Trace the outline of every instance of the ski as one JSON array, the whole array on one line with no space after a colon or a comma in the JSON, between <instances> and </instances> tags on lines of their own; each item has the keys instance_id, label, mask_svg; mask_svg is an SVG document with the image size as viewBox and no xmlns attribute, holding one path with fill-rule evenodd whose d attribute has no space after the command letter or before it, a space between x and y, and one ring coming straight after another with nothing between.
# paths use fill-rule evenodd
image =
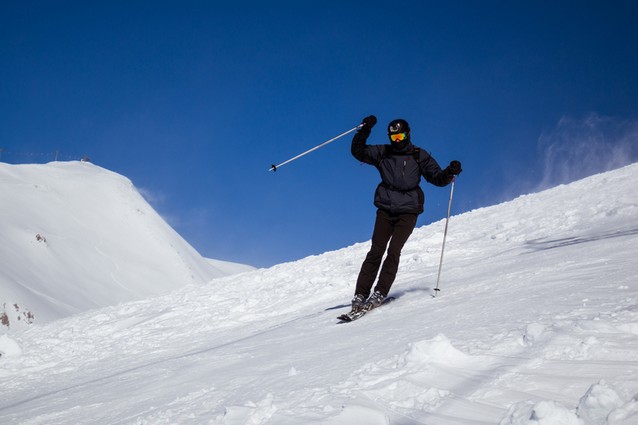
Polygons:
<instances>
[{"instance_id":1,"label":"ski","mask_svg":"<svg viewBox=\"0 0 638 425\"><path fill-rule=\"evenodd\" d=\"M375 308L368 309L364 309L357 311L351 311L347 313L340 315L337 319L339 320L338 324L347 323L354 321L359 319L374 309ZM379 307L380 307L396 299L391 296L390 297L386 297L382 303Z\"/></svg>"}]
</instances>

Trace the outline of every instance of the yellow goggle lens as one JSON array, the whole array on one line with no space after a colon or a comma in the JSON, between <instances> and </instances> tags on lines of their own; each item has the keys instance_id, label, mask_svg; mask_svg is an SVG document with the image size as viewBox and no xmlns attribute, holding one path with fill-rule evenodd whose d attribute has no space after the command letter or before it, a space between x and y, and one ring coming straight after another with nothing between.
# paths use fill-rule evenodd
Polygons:
<instances>
[{"instance_id":1,"label":"yellow goggle lens","mask_svg":"<svg viewBox=\"0 0 638 425\"><path fill-rule=\"evenodd\" d=\"M396 134L390 134L389 136L391 141L396 142L402 141L406 139L407 137L407 133L398 133Z\"/></svg>"}]
</instances>

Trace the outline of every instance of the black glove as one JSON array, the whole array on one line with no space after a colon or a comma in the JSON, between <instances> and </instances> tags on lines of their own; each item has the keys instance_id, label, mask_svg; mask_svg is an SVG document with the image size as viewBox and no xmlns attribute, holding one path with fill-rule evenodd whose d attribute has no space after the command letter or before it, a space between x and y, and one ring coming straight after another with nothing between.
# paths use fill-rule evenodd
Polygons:
<instances>
[{"instance_id":1,"label":"black glove","mask_svg":"<svg viewBox=\"0 0 638 425\"><path fill-rule=\"evenodd\" d=\"M457 175L461 173L462 171L461 165L460 161L454 160L450 162L450 163L446 170L448 174L453 175Z\"/></svg>"},{"instance_id":2,"label":"black glove","mask_svg":"<svg viewBox=\"0 0 638 425\"><path fill-rule=\"evenodd\" d=\"M369 129L373 129L371 128L374 127L377 122L377 118L373 115L371 115L363 119L362 124Z\"/></svg>"}]
</instances>

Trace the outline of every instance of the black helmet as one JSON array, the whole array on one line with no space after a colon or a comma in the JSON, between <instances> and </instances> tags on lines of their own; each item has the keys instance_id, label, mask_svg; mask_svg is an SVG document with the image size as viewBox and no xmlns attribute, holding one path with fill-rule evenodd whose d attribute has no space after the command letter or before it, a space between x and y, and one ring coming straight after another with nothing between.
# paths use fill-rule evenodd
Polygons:
<instances>
[{"instance_id":1,"label":"black helmet","mask_svg":"<svg viewBox=\"0 0 638 425\"><path fill-rule=\"evenodd\" d=\"M392 121L391 121L388 126L388 134L406 133L410 133L410 128L408 122L403 119L396 119Z\"/></svg>"}]
</instances>

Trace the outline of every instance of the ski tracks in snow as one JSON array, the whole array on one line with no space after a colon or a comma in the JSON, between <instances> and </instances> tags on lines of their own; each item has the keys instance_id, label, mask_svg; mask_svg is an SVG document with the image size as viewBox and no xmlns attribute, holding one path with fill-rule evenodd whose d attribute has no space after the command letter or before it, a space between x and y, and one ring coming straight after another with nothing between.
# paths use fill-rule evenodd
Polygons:
<instances>
[{"instance_id":1,"label":"ski tracks in snow","mask_svg":"<svg viewBox=\"0 0 638 425\"><path fill-rule=\"evenodd\" d=\"M456 348L443 333L431 339L410 343L403 354L366 364L330 391L332 395L338 394L356 405L366 406L384 415L390 423L421 423L431 425L480 424L485 425L499 423L504 425L527 424L526 420L535 417L540 425L560 423L582 425L581 418L616 418L611 424L631 425L638 419L638 312L621 308L617 313L574 320L559 320L549 325L531 323L519 333L504 334L490 349L473 349L471 355ZM569 405L575 393L580 395L579 405ZM613 378L614 384L599 379L600 375ZM504 417L503 403L513 405ZM564 384L556 386L557 378ZM612 333L614 338L605 338ZM604 422L584 422L590 424Z\"/></svg>"}]
</instances>

